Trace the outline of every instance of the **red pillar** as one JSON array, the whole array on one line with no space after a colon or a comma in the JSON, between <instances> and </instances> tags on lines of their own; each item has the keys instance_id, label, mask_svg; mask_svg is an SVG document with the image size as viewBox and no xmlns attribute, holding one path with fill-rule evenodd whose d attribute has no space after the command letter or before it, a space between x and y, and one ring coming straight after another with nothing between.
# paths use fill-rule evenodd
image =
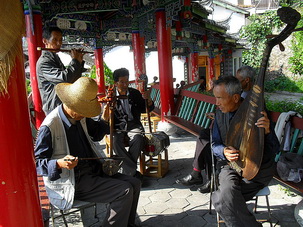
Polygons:
<instances>
[{"instance_id":1,"label":"red pillar","mask_svg":"<svg viewBox=\"0 0 303 227\"><path fill-rule=\"evenodd\" d=\"M0 175L0 199L1 203L0 210L0 226L7 227L16 227L25 226L38 227L43 225L41 210L39 199L36 169L33 154L33 139L31 133L29 118L29 114L25 84L24 64L22 56L17 56L14 69L12 71L8 83L8 94L0 94L0 149L1 147L0 164L1 168Z\"/></svg>"},{"instance_id":2,"label":"red pillar","mask_svg":"<svg viewBox=\"0 0 303 227\"><path fill-rule=\"evenodd\" d=\"M209 73L208 85L208 89L210 89L212 83L211 81L215 76L215 69L214 60L214 56L212 56L210 55L208 59L209 59L208 65Z\"/></svg>"},{"instance_id":3,"label":"red pillar","mask_svg":"<svg viewBox=\"0 0 303 227\"><path fill-rule=\"evenodd\" d=\"M198 53L196 52L190 54L190 74L191 82L194 82L198 80L199 79L198 62Z\"/></svg>"},{"instance_id":4,"label":"red pillar","mask_svg":"<svg viewBox=\"0 0 303 227\"><path fill-rule=\"evenodd\" d=\"M104 94L105 97L105 81L104 76L105 78L104 71L103 55L103 51L102 48L98 48L96 49L95 50L95 56L96 74L96 79L98 86L98 93Z\"/></svg>"},{"instance_id":5,"label":"red pillar","mask_svg":"<svg viewBox=\"0 0 303 227\"><path fill-rule=\"evenodd\" d=\"M158 54L159 70L160 90L161 98L160 96L161 102L161 114L162 122L164 119L164 115L169 115L174 113L174 101L173 84L172 65L172 61L171 38L171 29L166 27L166 21L164 8L156 11L156 28L157 40Z\"/></svg>"},{"instance_id":6,"label":"red pillar","mask_svg":"<svg viewBox=\"0 0 303 227\"><path fill-rule=\"evenodd\" d=\"M31 24L31 20L30 15L29 15L27 10L25 11L26 27L26 33L28 45L28 53L30 69L30 78L32 90L32 96L34 105L35 117L36 122L35 123L37 130L40 126L45 117L45 115L42 109L42 103L39 90L38 88L38 84L36 70L36 63L42 52L38 51L37 52L37 47L41 47L43 46L42 39L42 20L41 15L39 11L34 11L33 18L33 25ZM34 26L34 31L32 30L32 26Z\"/></svg>"},{"instance_id":7,"label":"red pillar","mask_svg":"<svg viewBox=\"0 0 303 227\"><path fill-rule=\"evenodd\" d=\"M145 57L145 48L144 37L141 37L139 31L133 31L132 34L132 43L134 58L134 65L136 82L141 74L146 74Z\"/></svg>"}]
</instances>

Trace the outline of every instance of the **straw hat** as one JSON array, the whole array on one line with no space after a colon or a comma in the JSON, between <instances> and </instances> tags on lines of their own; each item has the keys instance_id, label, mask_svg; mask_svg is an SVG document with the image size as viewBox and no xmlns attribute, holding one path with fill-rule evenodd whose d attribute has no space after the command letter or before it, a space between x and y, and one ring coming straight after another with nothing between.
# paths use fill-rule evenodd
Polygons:
<instances>
[{"instance_id":1,"label":"straw hat","mask_svg":"<svg viewBox=\"0 0 303 227\"><path fill-rule=\"evenodd\" d=\"M79 114L85 117L93 117L99 115L101 111L101 107L96 97L98 89L96 82L92 79L87 77L81 77L73 83L61 83L55 86L55 90L58 96L63 103L69 108Z\"/></svg>"},{"instance_id":2,"label":"straw hat","mask_svg":"<svg viewBox=\"0 0 303 227\"><path fill-rule=\"evenodd\" d=\"M20 0L9 0L11 1L4 0L0 0L0 32L1 36L0 43L0 95L8 93L8 81L12 71L15 65L16 56L23 56L21 45L21 41L22 37L25 33L24 11Z\"/></svg>"}]
</instances>

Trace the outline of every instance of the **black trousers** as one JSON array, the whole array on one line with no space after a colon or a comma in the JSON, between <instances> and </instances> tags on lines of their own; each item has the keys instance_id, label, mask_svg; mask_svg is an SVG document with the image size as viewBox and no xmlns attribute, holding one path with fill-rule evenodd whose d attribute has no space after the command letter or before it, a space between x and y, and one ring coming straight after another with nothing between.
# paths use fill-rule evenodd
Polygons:
<instances>
[{"instance_id":1,"label":"black trousers","mask_svg":"<svg viewBox=\"0 0 303 227\"><path fill-rule=\"evenodd\" d=\"M141 185L141 181L133 177L121 174L117 174L111 177L104 174L93 165L84 165L78 167L75 171L76 186L75 187L75 199L77 200L100 203L108 203L107 213L102 227L111 226L121 227L135 224L136 213Z\"/></svg>"},{"instance_id":2,"label":"black trousers","mask_svg":"<svg viewBox=\"0 0 303 227\"><path fill-rule=\"evenodd\" d=\"M128 122L127 126L127 130L132 132L115 132L113 138L113 146L115 154L119 156L119 157L123 157L123 162L121 168L121 173L132 176L134 176L136 172L137 166L137 161L142 150L143 150L144 146L144 137L142 133L143 131L144 133L144 129L141 124L137 124L133 122ZM129 146L128 151L125 147L125 135L126 133L129 138Z\"/></svg>"},{"instance_id":3,"label":"black trousers","mask_svg":"<svg viewBox=\"0 0 303 227\"><path fill-rule=\"evenodd\" d=\"M219 177L219 186L218 190L213 193L211 198L216 211L225 222L226 226L239 227L249 227L260 226L260 223L257 222L255 216L247 209L246 201L250 200L263 188L268 185L273 176L274 164L274 158L268 162L262 165L258 173L252 180L248 180L239 176L237 172L228 165L223 165L220 172Z\"/></svg>"},{"instance_id":4,"label":"black trousers","mask_svg":"<svg viewBox=\"0 0 303 227\"><path fill-rule=\"evenodd\" d=\"M210 179L211 173L211 166L212 168L211 157L210 138L210 130L208 129L203 129L200 133L199 137L197 138L196 145L195 154L193 164L193 168L200 170L204 170L204 168L206 172L206 176Z\"/></svg>"}]
</instances>

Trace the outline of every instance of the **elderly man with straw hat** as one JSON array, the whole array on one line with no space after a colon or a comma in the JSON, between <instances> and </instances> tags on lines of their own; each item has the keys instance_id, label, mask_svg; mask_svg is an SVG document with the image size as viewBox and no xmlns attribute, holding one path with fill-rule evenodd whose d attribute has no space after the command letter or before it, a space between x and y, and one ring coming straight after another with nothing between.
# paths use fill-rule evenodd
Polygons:
<instances>
[{"instance_id":1,"label":"elderly man with straw hat","mask_svg":"<svg viewBox=\"0 0 303 227\"><path fill-rule=\"evenodd\" d=\"M50 202L57 208L65 210L71 208L74 200L77 200L100 203L109 203L108 210L106 217L102 226L135 226L135 219L138 200L140 192L140 181L133 177L120 174L109 176L103 173L98 157L99 155L94 145L93 141L98 141L102 139L104 135L109 133L109 128L107 124L101 120L97 121L90 118L99 115L101 111L101 107L96 98L97 92L97 85L95 81L86 77L82 77L73 83L61 83L55 86L56 93L63 103L56 108L46 117L41 126L38 134L35 149L35 153L37 172L43 176L44 181Z\"/></svg>"}]
</instances>

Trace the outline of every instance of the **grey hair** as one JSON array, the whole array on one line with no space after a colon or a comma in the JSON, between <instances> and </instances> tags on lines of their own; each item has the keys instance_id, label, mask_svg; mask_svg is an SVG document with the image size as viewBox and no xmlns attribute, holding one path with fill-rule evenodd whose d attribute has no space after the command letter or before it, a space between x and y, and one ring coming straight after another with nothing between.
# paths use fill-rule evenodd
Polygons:
<instances>
[{"instance_id":1,"label":"grey hair","mask_svg":"<svg viewBox=\"0 0 303 227\"><path fill-rule=\"evenodd\" d=\"M214 81L214 87L221 85L225 85L226 91L229 95L239 94L240 95L242 91L242 87L240 82L236 77L232 76L221 76L218 80Z\"/></svg>"},{"instance_id":2,"label":"grey hair","mask_svg":"<svg viewBox=\"0 0 303 227\"><path fill-rule=\"evenodd\" d=\"M242 78L246 79L244 78L250 78L251 80L252 81L253 81L256 73L255 69L251 68L253 67L247 66L246 65L241 67L237 70L237 74L239 74Z\"/></svg>"}]
</instances>

